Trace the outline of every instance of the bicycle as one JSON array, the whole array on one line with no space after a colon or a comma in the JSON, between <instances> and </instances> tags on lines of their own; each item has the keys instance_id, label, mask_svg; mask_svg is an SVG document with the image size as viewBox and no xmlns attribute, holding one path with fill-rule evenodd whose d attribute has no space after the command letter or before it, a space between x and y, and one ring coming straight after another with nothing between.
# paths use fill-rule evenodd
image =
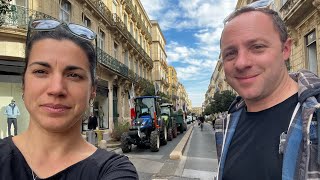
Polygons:
<instances>
[{"instance_id":1,"label":"bicycle","mask_svg":"<svg viewBox=\"0 0 320 180\"><path fill-rule=\"evenodd\" d=\"M202 132L203 130L203 123L201 121L200 126Z\"/></svg>"}]
</instances>

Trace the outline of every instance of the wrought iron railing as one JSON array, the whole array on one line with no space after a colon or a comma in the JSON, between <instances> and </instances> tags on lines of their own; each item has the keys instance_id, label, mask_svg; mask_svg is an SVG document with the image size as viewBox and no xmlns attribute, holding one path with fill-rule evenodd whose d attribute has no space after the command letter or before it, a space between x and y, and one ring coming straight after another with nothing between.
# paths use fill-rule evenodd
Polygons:
<instances>
[{"instance_id":1,"label":"wrought iron railing","mask_svg":"<svg viewBox=\"0 0 320 180\"><path fill-rule=\"evenodd\" d=\"M9 5L9 10L5 13L7 14L1 14L0 17L0 26L8 28L20 29L27 30L28 23L30 19L55 19L55 18L51 16L41 12L26 8L21 6L13 5Z\"/></svg>"},{"instance_id":2,"label":"wrought iron railing","mask_svg":"<svg viewBox=\"0 0 320 180\"><path fill-rule=\"evenodd\" d=\"M153 63L152 59L149 56L144 50L141 46L127 29L126 25L123 22L120 18L115 12L113 15L113 21L114 21L113 25L115 26L122 31L122 32L129 41L136 49L146 60L148 63L148 64L152 65Z\"/></svg>"},{"instance_id":3,"label":"wrought iron railing","mask_svg":"<svg viewBox=\"0 0 320 180\"><path fill-rule=\"evenodd\" d=\"M101 1L103 0L90 0L101 14L104 18L106 18L109 23L112 23L112 14L108 7Z\"/></svg>"}]
</instances>

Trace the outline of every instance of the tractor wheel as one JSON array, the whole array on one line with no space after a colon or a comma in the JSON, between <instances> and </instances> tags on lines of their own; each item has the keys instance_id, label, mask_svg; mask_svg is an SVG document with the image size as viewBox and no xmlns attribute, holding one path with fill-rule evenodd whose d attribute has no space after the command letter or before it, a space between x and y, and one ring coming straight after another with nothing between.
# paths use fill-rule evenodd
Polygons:
<instances>
[{"instance_id":1,"label":"tractor wheel","mask_svg":"<svg viewBox=\"0 0 320 180\"><path fill-rule=\"evenodd\" d=\"M121 139L121 148L123 152L123 153L127 153L131 151L131 144L130 144L128 139L130 138L127 132L126 132L122 134Z\"/></svg>"},{"instance_id":2,"label":"tractor wheel","mask_svg":"<svg viewBox=\"0 0 320 180\"><path fill-rule=\"evenodd\" d=\"M184 130L184 128L183 124L182 124L179 129L181 134L183 134Z\"/></svg>"},{"instance_id":3,"label":"tractor wheel","mask_svg":"<svg viewBox=\"0 0 320 180\"><path fill-rule=\"evenodd\" d=\"M176 138L177 136L177 126L175 120L173 123L173 131L172 129L173 133L171 134L173 134L173 138Z\"/></svg>"},{"instance_id":4,"label":"tractor wheel","mask_svg":"<svg viewBox=\"0 0 320 180\"><path fill-rule=\"evenodd\" d=\"M150 149L152 152L156 152L159 151L160 145L160 141L159 132L158 134L157 130L153 131L152 130L150 137Z\"/></svg>"},{"instance_id":5,"label":"tractor wheel","mask_svg":"<svg viewBox=\"0 0 320 180\"><path fill-rule=\"evenodd\" d=\"M168 131L168 141L172 141L173 137L173 132L172 128L169 128Z\"/></svg>"},{"instance_id":6,"label":"tractor wheel","mask_svg":"<svg viewBox=\"0 0 320 180\"><path fill-rule=\"evenodd\" d=\"M167 126L165 125L163 125L163 128L161 140L161 145L166 145L167 143L167 132L168 134Z\"/></svg>"}]
</instances>

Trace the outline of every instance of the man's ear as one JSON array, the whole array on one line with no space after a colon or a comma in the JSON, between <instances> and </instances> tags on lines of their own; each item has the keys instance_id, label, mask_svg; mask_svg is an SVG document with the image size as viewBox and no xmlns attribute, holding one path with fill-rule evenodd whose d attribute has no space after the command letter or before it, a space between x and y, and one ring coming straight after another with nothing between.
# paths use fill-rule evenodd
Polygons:
<instances>
[{"instance_id":1,"label":"man's ear","mask_svg":"<svg viewBox=\"0 0 320 180\"><path fill-rule=\"evenodd\" d=\"M283 55L283 58L285 61L289 59L291 55L292 39L290 38L289 37L283 45L282 51Z\"/></svg>"}]
</instances>

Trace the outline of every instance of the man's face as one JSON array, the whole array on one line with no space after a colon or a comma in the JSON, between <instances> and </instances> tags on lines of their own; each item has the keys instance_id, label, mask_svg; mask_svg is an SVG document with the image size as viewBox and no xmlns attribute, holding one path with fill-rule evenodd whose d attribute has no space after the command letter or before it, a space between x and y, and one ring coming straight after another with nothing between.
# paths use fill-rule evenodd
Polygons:
<instances>
[{"instance_id":1,"label":"man's face","mask_svg":"<svg viewBox=\"0 0 320 180\"><path fill-rule=\"evenodd\" d=\"M227 82L247 101L259 101L267 97L272 95L283 81L287 71L284 61L290 57L291 41L289 40L283 44L281 43L279 34L275 28L270 17L260 12L255 11L245 13L238 16L225 25L221 39L221 52L223 61L223 65Z\"/></svg>"}]
</instances>

